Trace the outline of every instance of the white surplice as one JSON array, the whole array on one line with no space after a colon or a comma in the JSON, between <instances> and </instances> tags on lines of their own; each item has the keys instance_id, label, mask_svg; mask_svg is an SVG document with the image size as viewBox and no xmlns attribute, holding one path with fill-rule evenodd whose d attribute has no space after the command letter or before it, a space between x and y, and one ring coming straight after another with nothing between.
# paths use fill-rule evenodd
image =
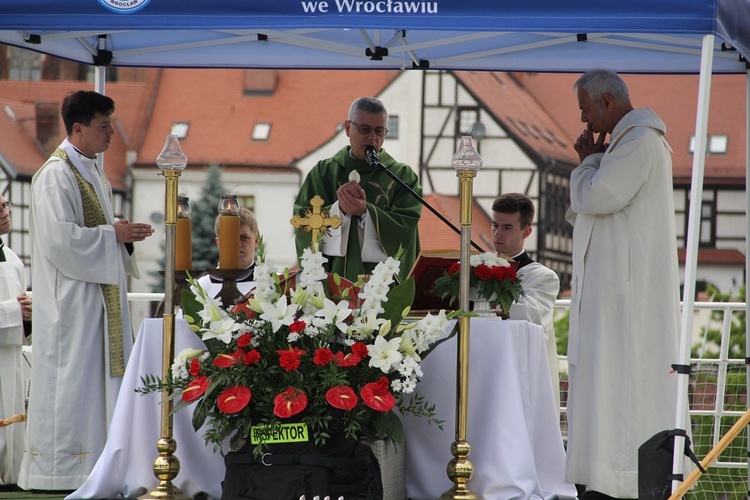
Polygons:
<instances>
[{"instance_id":1,"label":"white surplice","mask_svg":"<svg viewBox=\"0 0 750 500\"><path fill-rule=\"evenodd\" d=\"M78 488L87 479L103 448L122 377L111 377L107 321L100 284L117 284L120 289L124 354L126 362L133 343L126 287L126 273L138 278L138 270L123 244L117 242L111 205L111 189L94 161L78 154L66 139L60 146L88 182L93 185L109 225L85 228L83 206L78 184L70 166L57 157L51 157L33 177L31 191L30 226L32 245L32 281L34 297L33 320L34 327L32 376L26 448L18 485L26 489L65 490Z\"/></svg>"},{"instance_id":2,"label":"white surplice","mask_svg":"<svg viewBox=\"0 0 750 500\"><path fill-rule=\"evenodd\" d=\"M547 353L553 391L557 408L560 409L559 371L553 313L554 313L554 305L560 288L559 279L556 273L550 269L537 262L533 262L520 268L518 272L525 295L519 298L518 302L511 305L509 318L513 320L524 320L540 325L544 328Z\"/></svg>"},{"instance_id":3,"label":"white surplice","mask_svg":"<svg viewBox=\"0 0 750 500\"><path fill-rule=\"evenodd\" d=\"M8 418L16 414L25 414L24 399L23 357L22 350L24 331L21 307L17 297L27 291L27 282L25 266L15 253L5 245L3 249L6 260L0 263L0 418ZM25 428L22 422L0 429L0 478L3 484L16 484L23 456Z\"/></svg>"},{"instance_id":4,"label":"white surplice","mask_svg":"<svg viewBox=\"0 0 750 500\"><path fill-rule=\"evenodd\" d=\"M639 446L657 432L673 428L676 414L677 376L670 373L672 363L677 362L679 333L679 288L670 149L664 138L666 126L652 110L632 110L614 127L607 152L589 155L571 174L571 208L567 217L573 224L573 270L568 353L569 369L567 479L613 497L634 498L638 496L637 471L637 451Z\"/></svg>"}]
</instances>

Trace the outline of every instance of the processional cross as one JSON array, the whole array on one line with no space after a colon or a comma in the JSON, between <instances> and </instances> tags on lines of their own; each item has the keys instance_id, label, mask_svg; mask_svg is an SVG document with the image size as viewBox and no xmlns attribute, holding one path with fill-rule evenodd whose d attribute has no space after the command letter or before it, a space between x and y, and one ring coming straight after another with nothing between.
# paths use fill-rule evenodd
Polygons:
<instances>
[{"instance_id":1,"label":"processional cross","mask_svg":"<svg viewBox=\"0 0 750 500\"><path fill-rule=\"evenodd\" d=\"M336 215L329 217L328 211L320 210L325 201L319 195L315 195L309 202L313 209L303 209L304 218L298 215L294 215L290 222L296 228L303 227L303 232L312 232L311 244L311 248L315 249L318 241L319 233L328 234L330 228L339 228L343 222L341 218Z\"/></svg>"}]
</instances>

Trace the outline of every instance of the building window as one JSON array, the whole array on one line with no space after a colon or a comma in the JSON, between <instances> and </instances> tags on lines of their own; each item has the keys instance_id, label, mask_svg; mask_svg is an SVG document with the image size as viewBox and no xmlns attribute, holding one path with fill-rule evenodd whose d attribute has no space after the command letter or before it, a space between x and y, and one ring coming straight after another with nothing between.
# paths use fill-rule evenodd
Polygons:
<instances>
[{"instance_id":1,"label":"building window","mask_svg":"<svg viewBox=\"0 0 750 500\"><path fill-rule=\"evenodd\" d=\"M386 137L390 139L398 139L399 133L399 118L396 114L395 116L389 116L387 126L388 131Z\"/></svg>"},{"instance_id":2,"label":"building window","mask_svg":"<svg viewBox=\"0 0 750 500\"><path fill-rule=\"evenodd\" d=\"M252 195L237 195L239 206L250 209L254 214L256 209L255 204L255 197Z\"/></svg>"},{"instance_id":3,"label":"building window","mask_svg":"<svg viewBox=\"0 0 750 500\"><path fill-rule=\"evenodd\" d=\"M717 222L716 205L716 191L712 190L707 190L703 192L703 198L701 206L701 214L699 228L699 246L705 248L716 248L716 226ZM689 226L689 215L690 199L689 192L686 192L686 201L685 228L684 232L685 236L685 244L687 244L687 237Z\"/></svg>"},{"instance_id":4,"label":"building window","mask_svg":"<svg viewBox=\"0 0 750 500\"><path fill-rule=\"evenodd\" d=\"M469 135L475 123L479 121L479 108L475 107L469 108L459 108L458 111L456 129L456 136L462 136Z\"/></svg>"},{"instance_id":5,"label":"building window","mask_svg":"<svg viewBox=\"0 0 750 500\"><path fill-rule=\"evenodd\" d=\"M722 155L727 153L728 143L728 135L718 134L720 135L712 135L708 136L707 145L707 154ZM695 136L691 136L690 140L689 149L690 154L694 154L695 150Z\"/></svg>"},{"instance_id":6,"label":"building window","mask_svg":"<svg viewBox=\"0 0 750 500\"><path fill-rule=\"evenodd\" d=\"M174 122L171 130L171 134L177 136L178 139L185 139L188 133L189 129L189 123L185 122Z\"/></svg>"},{"instance_id":7,"label":"building window","mask_svg":"<svg viewBox=\"0 0 750 500\"><path fill-rule=\"evenodd\" d=\"M8 77L10 80L31 81L37 81L41 80L41 72L43 55L35 52L15 47L8 47L8 67L9 65Z\"/></svg>"},{"instance_id":8,"label":"building window","mask_svg":"<svg viewBox=\"0 0 750 500\"><path fill-rule=\"evenodd\" d=\"M253 128L252 139L256 141L263 141L268 140L270 133L271 127L271 123L256 123Z\"/></svg>"}]
</instances>

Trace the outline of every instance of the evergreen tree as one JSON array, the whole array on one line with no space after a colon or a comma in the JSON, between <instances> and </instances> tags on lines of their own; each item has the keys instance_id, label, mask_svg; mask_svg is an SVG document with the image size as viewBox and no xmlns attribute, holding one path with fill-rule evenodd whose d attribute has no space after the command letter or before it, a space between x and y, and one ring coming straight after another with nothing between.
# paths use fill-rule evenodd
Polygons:
<instances>
[{"instance_id":1,"label":"evergreen tree","mask_svg":"<svg viewBox=\"0 0 750 500\"><path fill-rule=\"evenodd\" d=\"M214 223L218 212L218 207L221 195L225 194L225 189L221 179L220 165L213 164L207 169L206 180L201 189L201 196L196 200L190 200L192 215L191 219L193 255L193 270L201 270L215 267L218 262L219 253L215 241ZM159 264L159 270L148 273L154 280L151 288L153 292L164 292L164 279L163 275L166 258L165 242L161 241L161 248L163 257Z\"/></svg>"}]
</instances>

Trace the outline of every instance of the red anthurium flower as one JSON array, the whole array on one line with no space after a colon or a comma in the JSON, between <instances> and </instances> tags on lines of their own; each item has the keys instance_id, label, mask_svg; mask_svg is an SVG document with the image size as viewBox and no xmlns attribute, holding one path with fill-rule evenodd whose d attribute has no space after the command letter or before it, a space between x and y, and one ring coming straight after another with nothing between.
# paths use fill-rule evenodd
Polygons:
<instances>
[{"instance_id":1,"label":"red anthurium flower","mask_svg":"<svg viewBox=\"0 0 750 500\"><path fill-rule=\"evenodd\" d=\"M231 414L237 413L246 407L250 401L251 397L251 390L245 386L234 386L226 389L221 393L217 399L217 406L222 413Z\"/></svg>"},{"instance_id":2,"label":"red anthurium flower","mask_svg":"<svg viewBox=\"0 0 750 500\"><path fill-rule=\"evenodd\" d=\"M305 322L303 321L294 321L289 327L290 332L295 333L299 333L303 331L306 327L307 326Z\"/></svg>"},{"instance_id":3,"label":"red anthurium flower","mask_svg":"<svg viewBox=\"0 0 750 500\"><path fill-rule=\"evenodd\" d=\"M491 270L486 264L481 264L474 269L474 274L480 279L485 281L491 279L493 275Z\"/></svg>"},{"instance_id":4,"label":"red anthurium flower","mask_svg":"<svg viewBox=\"0 0 750 500\"><path fill-rule=\"evenodd\" d=\"M197 376L200 372L200 364L198 358L193 358L190 363L189 372L191 376Z\"/></svg>"},{"instance_id":5,"label":"red anthurium flower","mask_svg":"<svg viewBox=\"0 0 750 500\"><path fill-rule=\"evenodd\" d=\"M458 275L460 272L460 264L461 263L457 262L453 264L449 267L448 273L450 275Z\"/></svg>"},{"instance_id":6,"label":"red anthurium flower","mask_svg":"<svg viewBox=\"0 0 750 500\"><path fill-rule=\"evenodd\" d=\"M202 395L203 395L209 386L209 382L206 376L199 376L191 381L188 385L182 392L182 401L189 402L195 401Z\"/></svg>"},{"instance_id":7,"label":"red anthurium flower","mask_svg":"<svg viewBox=\"0 0 750 500\"><path fill-rule=\"evenodd\" d=\"M357 342L352 345L351 350L354 355L362 359L364 359L368 354L368 350L366 345L362 342Z\"/></svg>"},{"instance_id":8,"label":"red anthurium flower","mask_svg":"<svg viewBox=\"0 0 750 500\"><path fill-rule=\"evenodd\" d=\"M351 367L355 366L360 362L362 358L353 354L354 353L345 354L341 352L337 352L334 356L334 362L340 367Z\"/></svg>"},{"instance_id":9,"label":"red anthurium flower","mask_svg":"<svg viewBox=\"0 0 750 500\"><path fill-rule=\"evenodd\" d=\"M395 405L395 399L388 389L388 379L385 377L381 377L381 379L376 382L366 384L361 390L360 394L365 404L369 407L377 411L384 412L389 412Z\"/></svg>"},{"instance_id":10,"label":"red anthurium flower","mask_svg":"<svg viewBox=\"0 0 750 500\"><path fill-rule=\"evenodd\" d=\"M250 343L253 337L254 336L250 333L245 333L238 338L237 342L237 346L240 347L247 347Z\"/></svg>"},{"instance_id":11,"label":"red anthurium flower","mask_svg":"<svg viewBox=\"0 0 750 500\"><path fill-rule=\"evenodd\" d=\"M228 368L232 366L236 363L236 358L234 355L226 354L220 354L216 356L213 362L213 365L220 368Z\"/></svg>"},{"instance_id":12,"label":"red anthurium flower","mask_svg":"<svg viewBox=\"0 0 750 500\"><path fill-rule=\"evenodd\" d=\"M351 387L344 385L340 385L331 388L326 393L326 401L335 408L346 410L351 410L357 405L358 399L355 392Z\"/></svg>"},{"instance_id":13,"label":"red anthurium flower","mask_svg":"<svg viewBox=\"0 0 750 500\"><path fill-rule=\"evenodd\" d=\"M327 348L318 348L315 352L314 358L313 359L313 363L318 366L325 366L333 360L333 354L331 350Z\"/></svg>"},{"instance_id":14,"label":"red anthurium flower","mask_svg":"<svg viewBox=\"0 0 750 500\"><path fill-rule=\"evenodd\" d=\"M248 365L256 363L260 360L261 357L259 352L255 349L252 349L252 350L246 353L244 357L244 362Z\"/></svg>"},{"instance_id":15,"label":"red anthurium flower","mask_svg":"<svg viewBox=\"0 0 750 500\"><path fill-rule=\"evenodd\" d=\"M299 368L300 364L300 357L307 352L296 347L292 348L290 345L290 348L285 350L276 350L279 355L279 362L280 366L288 372L294 371Z\"/></svg>"},{"instance_id":16,"label":"red anthurium flower","mask_svg":"<svg viewBox=\"0 0 750 500\"><path fill-rule=\"evenodd\" d=\"M307 407L308 399L306 394L299 389L291 387L277 395L274 400L274 414L280 418L288 418L301 412Z\"/></svg>"}]
</instances>

